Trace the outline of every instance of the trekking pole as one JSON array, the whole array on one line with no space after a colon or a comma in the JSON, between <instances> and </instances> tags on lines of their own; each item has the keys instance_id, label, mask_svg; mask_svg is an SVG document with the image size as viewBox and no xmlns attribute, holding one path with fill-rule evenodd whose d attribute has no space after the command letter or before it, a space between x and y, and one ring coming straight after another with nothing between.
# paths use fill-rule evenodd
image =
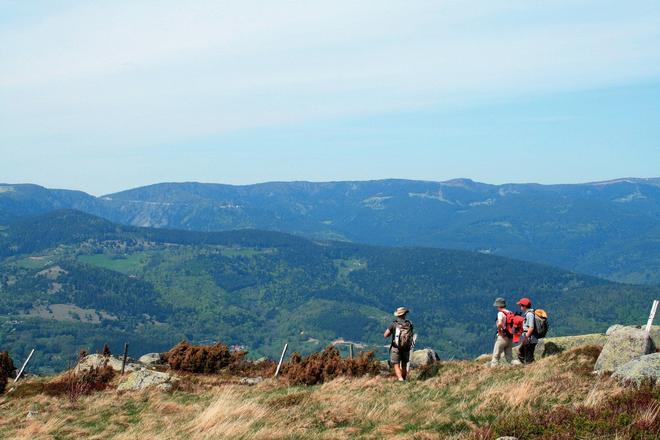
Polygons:
<instances>
[{"instance_id":1,"label":"trekking pole","mask_svg":"<svg viewBox=\"0 0 660 440\"><path fill-rule=\"evenodd\" d=\"M127 361L128 348L129 344L126 342L125 341L124 350L122 364L121 371L121 375L123 375L125 371L125 368Z\"/></svg>"},{"instance_id":2,"label":"trekking pole","mask_svg":"<svg viewBox=\"0 0 660 440\"><path fill-rule=\"evenodd\" d=\"M274 377L277 378L279 374L283 361L284 357L288 347L288 343L285 343L283 350L281 354L277 368Z\"/></svg>"},{"instance_id":3,"label":"trekking pole","mask_svg":"<svg viewBox=\"0 0 660 440\"><path fill-rule=\"evenodd\" d=\"M651 310L646 326L645 330L647 333L651 331L652 326L653 322L658 306L660 302L659 300L654 300L652 306Z\"/></svg>"},{"instance_id":4,"label":"trekking pole","mask_svg":"<svg viewBox=\"0 0 660 440\"><path fill-rule=\"evenodd\" d=\"M14 380L14 384L15 383L19 380L32 357L35 351L35 349L32 349L28 357L24 363L22 367Z\"/></svg>"}]
</instances>

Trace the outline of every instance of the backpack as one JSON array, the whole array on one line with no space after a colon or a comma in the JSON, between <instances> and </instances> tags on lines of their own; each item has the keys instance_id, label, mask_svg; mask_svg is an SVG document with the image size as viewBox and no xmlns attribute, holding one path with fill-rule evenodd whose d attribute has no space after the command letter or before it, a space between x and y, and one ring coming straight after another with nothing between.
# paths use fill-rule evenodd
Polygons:
<instances>
[{"instance_id":1,"label":"backpack","mask_svg":"<svg viewBox=\"0 0 660 440\"><path fill-rule=\"evenodd\" d=\"M518 343L524 331L523 326L525 319L523 316L517 313L514 313L512 318L513 322L513 328L512 332L513 336L513 342Z\"/></svg>"},{"instance_id":2,"label":"backpack","mask_svg":"<svg viewBox=\"0 0 660 440\"><path fill-rule=\"evenodd\" d=\"M514 319L516 315L512 312L507 310L505 311L501 311L505 317L505 328L503 335L500 328L497 333L504 337L512 338L516 332L516 323Z\"/></svg>"},{"instance_id":3,"label":"backpack","mask_svg":"<svg viewBox=\"0 0 660 440\"><path fill-rule=\"evenodd\" d=\"M534 325L534 334L539 338L543 338L546 336L549 326L547 313L542 309L535 309L533 313L535 318Z\"/></svg>"},{"instance_id":4,"label":"backpack","mask_svg":"<svg viewBox=\"0 0 660 440\"><path fill-rule=\"evenodd\" d=\"M394 322L396 329L394 338L393 342L393 346L403 351L410 351L414 344L414 338L413 327L411 322L407 320L403 321L404 322L398 321Z\"/></svg>"}]
</instances>

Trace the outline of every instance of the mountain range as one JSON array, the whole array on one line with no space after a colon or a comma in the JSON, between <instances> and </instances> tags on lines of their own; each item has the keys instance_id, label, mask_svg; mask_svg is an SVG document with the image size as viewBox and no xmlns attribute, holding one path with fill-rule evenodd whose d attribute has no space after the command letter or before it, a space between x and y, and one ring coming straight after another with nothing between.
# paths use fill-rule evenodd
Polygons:
<instances>
[{"instance_id":1,"label":"mountain range","mask_svg":"<svg viewBox=\"0 0 660 440\"><path fill-rule=\"evenodd\" d=\"M47 189L36 185L0 184L0 224L25 215L41 214L64 208L79 210L124 225L203 231L222 231L251 228L284 232L315 239L329 239L384 246L419 246L472 251L541 263L621 282L644 284L660 284L660 178L627 178L603 182L557 185L521 184L490 185L462 179L440 182L393 180L316 183L308 182L279 182L240 186L198 183L162 183L98 197L77 191Z\"/></svg>"}]
</instances>

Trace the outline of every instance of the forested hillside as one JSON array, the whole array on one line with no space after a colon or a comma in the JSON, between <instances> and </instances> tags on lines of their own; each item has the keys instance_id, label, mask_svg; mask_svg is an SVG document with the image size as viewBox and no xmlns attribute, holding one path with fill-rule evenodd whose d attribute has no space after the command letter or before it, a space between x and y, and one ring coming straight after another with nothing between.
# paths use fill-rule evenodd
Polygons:
<instances>
[{"instance_id":1,"label":"forested hillside","mask_svg":"<svg viewBox=\"0 0 660 440\"><path fill-rule=\"evenodd\" d=\"M76 191L50 190L33 185L0 185L0 224L20 215L43 213L62 208L74 208L121 224L152 227L204 231L220 231L249 228L286 232L317 239L333 239L387 246L424 246L467 250L533 261L623 282L651 284L660 283L660 179L621 179L615 181L570 185L507 184L491 185L459 179L445 182L395 180L317 183L303 182L283 182L241 186L193 183L165 183L130 190L97 198Z\"/></svg>"},{"instance_id":2,"label":"forested hillside","mask_svg":"<svg viewBox=\"0 0 660 440\"><path fill-rule=\"evenodd\" d=\"M43 371L68 365L80 349L99 350L106 341L117 352L127 340L135 354L163 350L184 338L197 342L223 341L248 347L252 356L275 356L286 340L294 350L310 353L340 338L362 344L360 349L373 349L384 355L382 332L396 306L408 305L419 336L419 345L436 347L443 357L468 357L492 348L493 297L504 296L512 301L525 294L551 313L553 335L604 331L609 324L643 322L651 299L659 295L659 288L622 285L545 266L478 253L427 248L387 248L332 241L312 241L287 234L252 230L225 232L195 232L122 226L76 211L64 210L11 223L0 234L0 348L11 350L19 360L34 346L40 352L35 364Z\"/></svg>"}]
</instances>

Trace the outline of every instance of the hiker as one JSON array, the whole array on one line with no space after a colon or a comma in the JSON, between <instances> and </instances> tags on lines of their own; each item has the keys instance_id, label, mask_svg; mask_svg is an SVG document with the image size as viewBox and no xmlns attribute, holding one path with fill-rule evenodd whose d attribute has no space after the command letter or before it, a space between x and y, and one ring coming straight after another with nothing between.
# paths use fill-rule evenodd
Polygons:
<instances>
[{"instance_id":1,"label":"hiker","mask_svg":"<svg viewBox=\"0 0 660 440\"><path fill-rule=\"evenodd\" d=\"M524 316L523 328L523 332L520 338L521 344L519 348L518 358L522 364L528 364L534 362L534 352L538 342L538 338L535 333L535 314L530 299L525 297L520 299L517 303L522 311Z\"/></svg>"},{"instance_id":2,"label":"hiker","mask_svg":"<svg viewBox=\"0 0 660 440\"><path fill-rule=\"evenodd\" d=\"M491 362L491 366L497 366L500 362L501 356L504 355L506 362L510 364L513 358L512 354L513 338L512 324L514 314L506 308L506 300L500 297L496 299L493 305L497 308L496 329L497 334Z\"/></svg>"},{"instance_id":3,"label":"hiker","mask_svg":"<svg viewBox=\"0 0 660 440\"><path fill-rule=\"evenodd\" d=\"M411 351L414 345L413 330L413 325L407 318L409 311L406 307L400 307L393 313L396 318L384 333L384 338L391 337L390 352L390 364L394 365L395 373L399 381L406 381L408 366Z\"/></svg>"}]
</instances>

